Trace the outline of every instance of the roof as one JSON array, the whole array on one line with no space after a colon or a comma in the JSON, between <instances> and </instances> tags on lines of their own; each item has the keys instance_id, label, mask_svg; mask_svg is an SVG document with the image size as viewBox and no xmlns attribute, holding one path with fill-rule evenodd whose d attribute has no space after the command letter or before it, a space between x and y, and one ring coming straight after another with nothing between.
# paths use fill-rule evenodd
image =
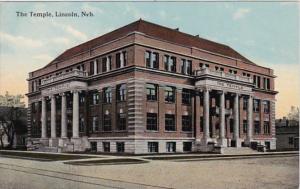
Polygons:
<instances>
[{"instance_id":1,"label":"roof","mask_svg":"<svg viewBox=\"0 0 300 189\"><path fill-rule=\"evenodd\" d=\"M108 42L132 32L140 32L153 37L174 43L186 46L199 48L211 52L216 53L238 59L250 64L255 64L249 60L230 47L226 45L218 43L202 38L181 32L176 29L166 27L145 21L146 20L139 20L134 22L113 31L98 37L74 47L67 50L60 55L47 65L49 65L67 59L75 55L91 49L97 46Z\"/></svg>"}]
</instances>

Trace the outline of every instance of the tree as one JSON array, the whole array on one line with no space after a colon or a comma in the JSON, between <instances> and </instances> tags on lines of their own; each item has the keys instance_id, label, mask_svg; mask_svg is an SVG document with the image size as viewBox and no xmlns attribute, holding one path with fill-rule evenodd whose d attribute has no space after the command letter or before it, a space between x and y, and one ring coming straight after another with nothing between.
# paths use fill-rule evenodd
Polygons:
<instances>
[{"instance_id":1,"label":"tree","mask_svg":"<svg viewBox=\"0 0 300 189\"><path fill-rule=\"evenodd\" d=\"M13 146L16 133L23 133L27 132L26 124L26 120L24 120L24 118L26 119L26 111L24 111L24 109L16 107L1 107L0 112L0 140L1 148L4 148L4 144L3 141L5 136L7 139L8 144L7 148L12 148Z\"/></svg>"},{"instance_id":2,"label":"tree","mask_svg":"<svg viewBox=\"0 0 300 189\"><path fill-rule=\"evenodd\" d=\"M291 109L287 116L289 120L293 120L299 122L299 107L291 106Z\"/></svg>"}]
</instances>

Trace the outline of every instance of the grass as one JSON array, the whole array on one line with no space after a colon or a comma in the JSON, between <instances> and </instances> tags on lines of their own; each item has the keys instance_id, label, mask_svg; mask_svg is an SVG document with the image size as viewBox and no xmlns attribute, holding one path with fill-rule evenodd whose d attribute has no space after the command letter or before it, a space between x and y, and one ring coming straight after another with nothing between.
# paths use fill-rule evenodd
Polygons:
<instances>
[{"instance_id":1,"label":"grass","mask_svg":"<svg viewBox=\"0 0 300 189\"><path fill-rule=\"evenodd\" d=\"M19 152L11 151L13 152L7 151L0 151L0 157L5 157L21 159L27 159L41 161L54 161L71 160L80 159L93 158L90 156L85 156L73 155L55 154L40 153L28 152Z\"/></svg>"},{"instance_id":2,"label":"grass","mask_svg":"<svg viewBox=\"0 0 300 189\"><path fill-rule=\"evenodd\" d=\"M64 162L64 164L77 165L91 166L94 165L112 165L129 164L137 164L146 163L149 161L145 161L140 159L122 158L117 158L119 159L108 159L98 160L82 161Z\"/></svg>"}]
</instances>

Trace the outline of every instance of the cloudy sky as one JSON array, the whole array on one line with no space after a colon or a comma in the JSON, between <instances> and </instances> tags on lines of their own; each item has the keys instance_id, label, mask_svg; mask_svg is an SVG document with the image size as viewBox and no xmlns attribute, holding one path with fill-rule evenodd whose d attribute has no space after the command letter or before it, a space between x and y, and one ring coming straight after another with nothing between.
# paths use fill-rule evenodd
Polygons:
<instances>
[{"instance_id":1,"label":"cloudy sky","mask_svg":"<svg viewBox=\"0 0 300 189\"><path fill-rule=\"evenodd\" d=\"M273 68L276 76L276 89L280 92L277 96L276 116L280 117L286 115L292 105L300 106L299 59L299 5L295 3L269 3L259 3L233 2L229 3L203 2L138 2L134 3L124 2L109 2L85 3L81 2L71 3L35 3L17 3L1 2L0 7L0 94L4 94L6 90L12 94L25 94L27 90L26 80L28 73L45 65L65 50L75 45L103 34L141 18L153 22L173 28L179 27L181 31L195 35L198 34L202 37L229 45L251 60L260 65ZM77 18L47 18L17 17L16 11L27 12L80 12L84 10L93 12L95 17Z\"/></svg>"}]
</instances>

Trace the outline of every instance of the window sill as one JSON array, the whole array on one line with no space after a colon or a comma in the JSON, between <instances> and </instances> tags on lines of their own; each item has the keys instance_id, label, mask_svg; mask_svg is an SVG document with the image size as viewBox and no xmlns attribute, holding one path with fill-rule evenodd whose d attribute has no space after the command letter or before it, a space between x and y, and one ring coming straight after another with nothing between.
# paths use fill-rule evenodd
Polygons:
<instances>
[{"instance_id":1,"label":"window sill","mask_svg":"<svg viewBox=\"0 0 300 189\"><path fill-rule=\"evenodd\" d=\"M174 130L176 131L168 131L166 130L163 132L168 133L176 133L178 131Z\"/></svg>"},{"instance_id":2,"label":"window sill","mask_svg":"<svg viewBox=\"0 0 300 189\"><path fill-rule=\"evenodd\" d=\"M175 102L169 102L165 101L165 104L175 104Z\"/></svg>"},{"instance_id":3,"label":"window sill","mask_svg":"<svg viewBox=\"0 0 300 189\"><path fill-rule=\"evenodd\" d=\"M148 100L147 98L147 102L157 102L157 100Z\"/></svg>"},{"instance_id":4,"label":"window sill","mask_svg":"<svg viewBox=\"0 0 300 189\"><path fill-rule=\"evenodd\" d=\"M146 130L146 132L153 133L159 133L159 131L157 130Z\"/></svg>"}]
</instances>

